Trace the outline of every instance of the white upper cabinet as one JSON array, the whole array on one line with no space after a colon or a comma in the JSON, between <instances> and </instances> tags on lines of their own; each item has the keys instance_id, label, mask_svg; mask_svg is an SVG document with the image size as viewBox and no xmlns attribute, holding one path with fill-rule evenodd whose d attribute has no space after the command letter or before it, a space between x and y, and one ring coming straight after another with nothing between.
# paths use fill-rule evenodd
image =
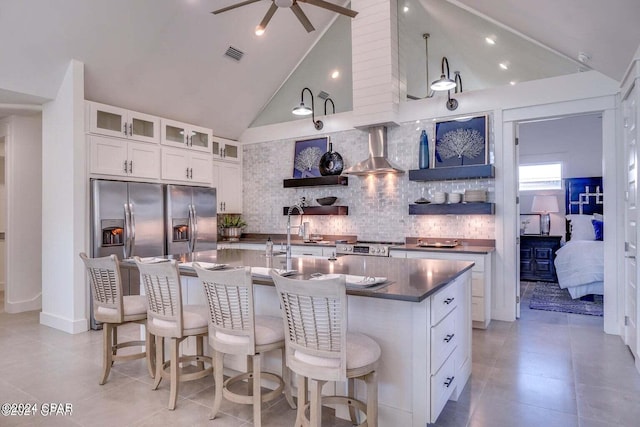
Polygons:
<instances>
[{"instance_id":1,"label":"white upper cabinet","mask_svg":"<svg viewBox=\"0 0 640 427\"><path fill-rule=\"evenodd\" d=\"M215 136L214 136L212 141L213 153L214 158L217 159L232 162L241 163L241 147L237 141L235 141Z\"/></svg>"},{"instance_id":2,"label":"white upper cabinet","mask_svg":"<svg viewBox=\"0 0 640 427\"><path fill-rule=\"evenodd\" d=\"M212 133L210 129L187 124L162 118L161 137L161 144L182 148L187 148L204 152L211 153L212 137Z\"/></svg>"},{"instance_id":3,"label":"white upper cabinet","mask_svg":"<svg viewBox=\"0 0 640 427\"><path fill-rule=\"evenodd\" d=\"M89 170L91 174L106 175L137 178L154 179L160 178L160 147L156 145L94 135L88 135L90 156L90 161Z\"/></svg>"},{"instance_id":4,"label":"white upper cabinet","mask_svg":"<svg viewBox=\"0 0 640 427\"><path fill-rule=\"evenodd\" d=\"M162 148L162 180L179 181L187 183L212 185L212 170L211 166L212 158L210 154L199 153L190 151L170 148Z\"/></svg>"},{"instance_id":5,"label":"white upper cabinet","mask_svg":"<svg viewBox=\"0 0 640 427\"><path fill-rule=\"evenodd\" d=\"M158 143L160 139L159 136L160 118L146 114L132 111L120 108L93 102L87 102L88 108L88 116L89 120L88 127L90 133L154 143Z\"/></svg>"},{"instance_id":6,"label":"white upper cabinet","mask_svg":"<svg viewBox=\"0 0 640 427\"><path fill-rule=\"evenodd\" d=\"M222 162L218 161L214 161L212 171L212 186L217 189L218 213L242 213L243 194L242 181L242 169L241 165Z\"/></svg>"}]
</instances>

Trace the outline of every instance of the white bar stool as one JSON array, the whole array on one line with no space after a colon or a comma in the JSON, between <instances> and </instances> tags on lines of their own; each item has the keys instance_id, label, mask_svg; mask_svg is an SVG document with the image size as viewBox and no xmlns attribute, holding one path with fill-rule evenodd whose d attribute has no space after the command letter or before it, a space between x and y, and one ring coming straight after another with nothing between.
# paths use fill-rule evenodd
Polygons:
<instances>
[{"instance_id":1,"label":"white bar stool","mask_svg":"<svg viewBox=\"0 0 640 427\"><path fill-rule=\"evenodd\" d=\"M203 353L203 339L208 334L206 306L192 305L183 305L180 278L177 264L175 260L145 263L138 257L133 257L140 272L141 282L144 286L148 307L147 316L148 320L147 324L150 331L156 338L156 370L153 390L157 389L162 379L167 377L170 381L170 394L168 408L171 410L175 409L180 382L196 380L212 374L212 359ZM196 355L179 356L179 344L190 336L196 337ZM171 340L169 361L164 361L164 341L165 337ZM196 362L198 370L187 373L179 364ZM209 368L205 368L205 363L209 364Z\"/></svg>"},{"instance_id":2,"label":"white bar stool","mask_svg":"<svg viewBox=\"0 0 640 427\"><path fill-rule=\"evenodd\" d=\"M155 374L154 360L152 352L153 348L153 342L147 327L146 329L146 341L130 341L118 343L117 332L117 327L130 323L146 325L147 309L145 297L139 295L123 296L120 268L117 257L113 255L99 258L89 258L84 252L80 256L85 265L90 281L92 296L93 311L95 319L103 324L103 368L99 384L103 385L107 380L112 366L115 361L129 361L146 357L149 374L153 378ZM122 355L117 354L119 349L134 346L145 346L145 351L139 353Z\"/></svg>"},{"instance_id":3,"label":"white bar stool","mask_svg":"<svg viewBox=\"0 0 640 427\"><path fill-rule=\"evenodd\" d=\"M214 351L214 372L215 388L213 408L209 419L214 419L220 409L222 397L236 403L253 405L253 422L256 427L261 427L261 404L279 397L284 390L286 399L291 407L296 408L290 393L290 375L285 363L284 346L284 332L281 318L254 314L253 286L251 278L251 269L247 267L225 271L211 271L202 268L197 262L193 265L204 287L209 305L209 342ZM246 356L248 372L223 380L223 354L229 354ZM273 350L282 350L282 377L272 373L262 371L262 354ZM231 385L244 380L249 382L249 394L240 394L230 391ZM262 379L274 381L279 384L277 388L265 393L261 392Z\"/></svg>"},{"instance_id":4,"label":"white bar stool","mask_svg":"<svg viewBox=\"0 0 640 427\"><path fill-rule=\"evenodd\" d=\"M274 281L280 298L282 314L285 326L286 360L290 369L298 375L298 409L295 426L308 426L319 427L321 423L321 403L348 405L352 423L358 423L356 409L366 414L366 420L358 426L377 427L378 418L377 377L376 369L381 353L379 345L372 339L364 334L347 332L347 308L345 276L323 280L303 280L283 277L272 271L271 275ZM321 396L322 385L328 381L348 381L348 396ZM354 379L363 380L366 385L367 403L357 400L354 395ZM307 381L310 385L310 400L307 404ZM306 408L309 408L309 418L306 417Z\"/></svg>"}]
</instances>

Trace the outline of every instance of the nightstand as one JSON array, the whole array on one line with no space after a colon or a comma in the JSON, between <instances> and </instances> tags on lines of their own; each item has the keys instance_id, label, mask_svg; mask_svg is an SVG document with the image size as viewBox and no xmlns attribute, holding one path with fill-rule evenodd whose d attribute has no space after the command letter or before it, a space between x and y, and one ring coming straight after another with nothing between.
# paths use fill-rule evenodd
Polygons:
<instances>
[{"instance_id":1,"label":"nightstand","mask_svg":"<svg viewBox=\"0 0 640 427\"><path fill-rule=\"evenodd\" d=\"M522 235L520 238L520 280L538 281L557 282L554 262L555 258L555 253L560 247L562 236Z\"/></svg>"}]
</instances>

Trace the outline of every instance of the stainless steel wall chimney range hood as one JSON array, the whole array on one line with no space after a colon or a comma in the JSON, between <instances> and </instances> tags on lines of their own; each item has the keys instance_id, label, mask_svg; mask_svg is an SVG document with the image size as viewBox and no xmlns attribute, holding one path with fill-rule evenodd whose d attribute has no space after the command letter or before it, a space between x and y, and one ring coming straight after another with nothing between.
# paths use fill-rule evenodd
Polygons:
<instances>
[{"instance_id":1,"label":"stainless steel wall chimney range hood","mask_svg":"<svg viewBox=\"0 0 640 427\"><path fill-rule=\"evenodd\" d=\"M375 126L369 128L369 157L366 159L343 171L343 174L359 175L380 174L391 173L400 174L406 172L387 159L387 130L385 126Z\"/></svg>"}]
</instances>

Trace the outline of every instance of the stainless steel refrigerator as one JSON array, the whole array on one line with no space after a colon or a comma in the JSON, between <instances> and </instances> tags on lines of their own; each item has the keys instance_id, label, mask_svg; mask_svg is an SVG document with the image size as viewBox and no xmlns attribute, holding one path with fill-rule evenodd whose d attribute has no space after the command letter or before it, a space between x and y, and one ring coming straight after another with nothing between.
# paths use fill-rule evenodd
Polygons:
<instances>
[{"instance_id":1,"label":"stainless steel refrigerator","mask_svg":"<svg viewBox=\"0 0 640 427\"><path fill-rule=\"evenodd\" d=\"M216 249L217 240L216 193L215 188L174 185L166 185L165 206L166 217L165 230L167 237L167 254L177 254Z\"/></svg>"},{"instance_id":2,"label":"stainless steel refrigerator","mask_svg":"<svg viewBox=\"0 0 640 427\"><path fill-rule=\"evenodd\" d=\"M101 257L115 254L120 259L129 258L135 255L142 257L165 255L163 184L112 181L93 179L91 183L91 235L92 257ZM121 268L124 295L138 295L141 290L138 269Z\"/></svg>"}]
</instances>

